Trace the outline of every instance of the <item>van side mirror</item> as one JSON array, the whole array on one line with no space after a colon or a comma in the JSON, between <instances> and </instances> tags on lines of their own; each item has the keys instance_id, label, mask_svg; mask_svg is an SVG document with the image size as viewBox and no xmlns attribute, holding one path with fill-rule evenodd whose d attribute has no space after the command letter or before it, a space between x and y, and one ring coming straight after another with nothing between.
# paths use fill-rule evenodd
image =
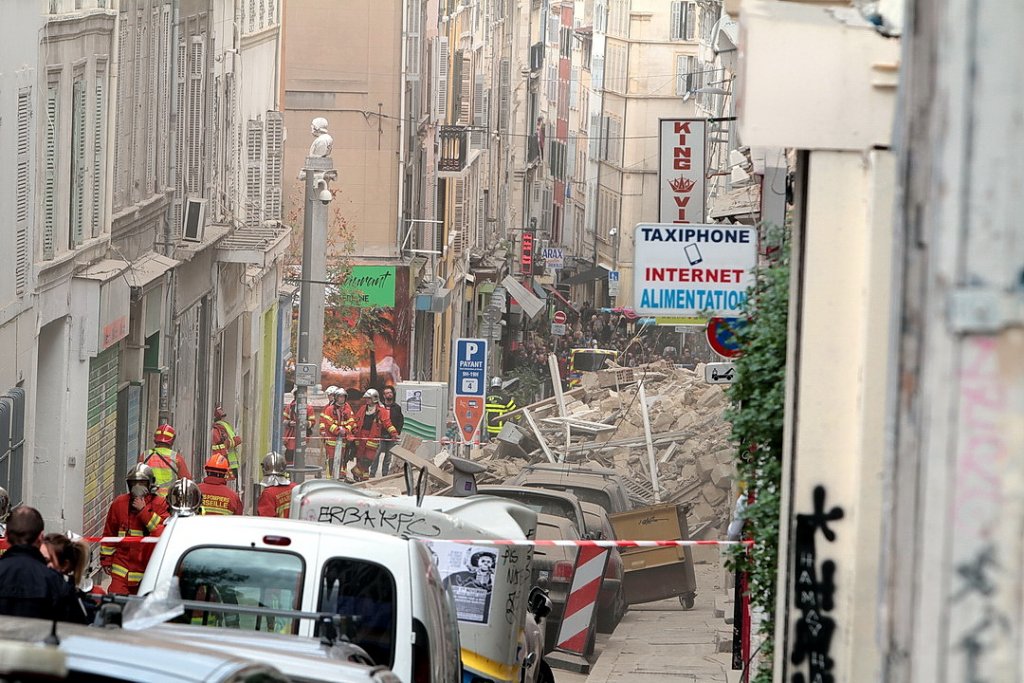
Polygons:
<instances>
[{"instance_id":1,"label":"van side mirror","mask_svg":"<svg viewBox=\"0 0 1024 683\"><path fill-rule=\"evenodd\" d=\"M552 604L547 591L539 586L535 586L531 590L528 600L528 611L534 616L535 622L539 623L551 613L552 608Z\"/></svg>"}]
</instances>

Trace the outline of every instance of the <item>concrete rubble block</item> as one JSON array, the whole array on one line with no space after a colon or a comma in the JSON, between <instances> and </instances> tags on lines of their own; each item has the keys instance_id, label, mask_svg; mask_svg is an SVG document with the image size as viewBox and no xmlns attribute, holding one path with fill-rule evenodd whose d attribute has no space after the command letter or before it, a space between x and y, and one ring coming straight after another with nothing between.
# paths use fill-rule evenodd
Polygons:
<instances>
[{"instance_id":1,"label":"concrete rubble block","mask_svg":"<svg viewBox=\"0 0 1024 683\"><path fill-rule=\"evenodd\" d=\"M698 400L697 405L701 408L714 408L725 407L727 400L724 392L719 385L712 385Z\"/></svg>"},{"instance_id":2,"label":"concrete rubble block","mask_svg":"<svg viewBox=\"0 0 1024 683\"><path fill-rule=\"evenodd\" d=\"M719 464L713 453L704 452L698 455L696 459L697 469L700 477L704 479L708 478L712 469Z\"/></svg>"},{"instance_id":3,"label":"concrete rubble block","mask_svg":"<svg viewBox=\"0 0 1024 683\"><path fill-rule=\"evenodd\" d=\"M716 518L716 513L713 507L701 498L698 498L689 515L690 520L689 525L691 528L708 521Z\"/></svg>"},{"instance_id":4,"label":"concrete rubble block","mask_svg":"<svg viewBox=\"0 0 1024 683\"><path fill-rule=\"evenodd\" d=\"M727 491L719 487L709 480L701 489L701 494L708 504L714 507L718 507L728 496Z\"/></svg>"},{"instance_id":5,"label":"concrete rubble block","mask_svg":"<svg viewBox=\"0 0 1024 683\"><path fill-rule=\"evenodd\" d=\"M679 471L678 477L681 482L688 482L696 480L699 476L697 467L693 462L682 465Z\"/></svg>"},{"instance_id":6,"label":"concrete rubble block","mask_svg":"<svg viewBox=\"0 0 1024 683\"><path fill-rule=\"evenodd\" d=\"M680 409L680 411L676 413L675 420L672 425L671 431L681 431L690 427L695 421L697 417L691 410L685 409Z\"/></svg>"},{"instance_id":7,"label":"concrete rubble block","mask_svg":"<svg viewBox=\"0 0 1024 683\"><path fill-rule=\"evenodd\" d=\"M677 416L671 411L662 411L657 417L656 419L652 419L652 434L655 435L671 432Z\"/></svg>"},{"instance_id":8,"label":"concrete rubble block","mask_svg":"<svg viewBox=\"0 0 1024 683\"><path fill-rule=\"evenodd\" d=\"M710 477L713 484L720 489L728 491L731 490L731 485L735 474L735 470L731 465L719 464L711 470Z\"/></svg>"}]
</instances>

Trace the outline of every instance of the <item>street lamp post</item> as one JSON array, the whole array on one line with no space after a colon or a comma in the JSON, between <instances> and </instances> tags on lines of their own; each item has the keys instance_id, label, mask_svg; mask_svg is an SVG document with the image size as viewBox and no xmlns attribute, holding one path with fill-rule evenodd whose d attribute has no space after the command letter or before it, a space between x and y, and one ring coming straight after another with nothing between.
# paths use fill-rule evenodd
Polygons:
<instances>
[{"instance_id":1,"label":"street lamp post","mask_svg":"<svg viewBox=\"0 0 1024 683\"><path fill-rule=\"evenodd\" d=\"M301 484L306 473L318 473L323 469L319 466L306 466L306 428L308 409L308 388L319 383L323 351L322 341L326 272L327 215L328 208L333 196L328 184L338 176L330 156L334 141L327 132L327 120L319 117L312 121L313 142L299 177L305 180L303 250L300 296L300 311L297 359L295 377L296 408L295 412L296 432L295 460L292 466L293 480Z\"/></svg>"}]
</instances>

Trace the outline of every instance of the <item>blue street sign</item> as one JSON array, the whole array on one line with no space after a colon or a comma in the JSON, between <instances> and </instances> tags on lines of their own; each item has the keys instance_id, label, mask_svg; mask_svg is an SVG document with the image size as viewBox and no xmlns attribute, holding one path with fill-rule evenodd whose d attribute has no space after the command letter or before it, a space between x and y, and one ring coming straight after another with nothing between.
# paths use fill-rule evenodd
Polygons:
<instances>
[{"instance_id":1,"label":"blue street sign","mask_svg":"<svg viewBox=\"0 0 1024 683\"><path fill-rule=\"evenodd\" d=\"M459 396L485 396L487 390L486 371L488 348L488 342L483 339L458 339L456 343L455 366L455 380L454 395Z\"/></svg>"}]
</instances>

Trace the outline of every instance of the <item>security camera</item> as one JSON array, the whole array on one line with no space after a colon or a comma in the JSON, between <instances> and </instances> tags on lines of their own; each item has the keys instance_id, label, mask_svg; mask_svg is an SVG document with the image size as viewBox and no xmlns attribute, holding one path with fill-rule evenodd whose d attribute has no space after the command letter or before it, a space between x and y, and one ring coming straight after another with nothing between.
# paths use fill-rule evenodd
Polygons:
<instances>
[{"instance_id":1,"label":"security camera","mask_svg":"<svg viewBox=\"0 0 1024 683\"><path fill-rule=\"evenodd\" d=\"M329 204L332 200L333 196L330 190L325 188L319 192L318 197L321 203L325 204Z\"/></svg>"}]
</instances>

